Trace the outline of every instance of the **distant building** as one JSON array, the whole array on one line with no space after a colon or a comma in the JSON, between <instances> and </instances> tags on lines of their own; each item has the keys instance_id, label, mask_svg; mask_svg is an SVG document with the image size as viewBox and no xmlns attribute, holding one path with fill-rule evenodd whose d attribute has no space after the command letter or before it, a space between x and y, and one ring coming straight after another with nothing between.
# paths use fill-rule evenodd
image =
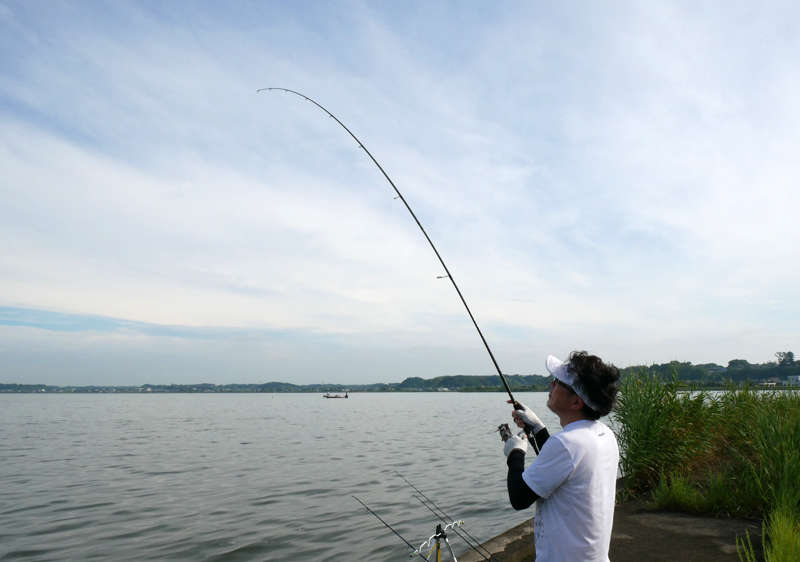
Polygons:
<instances>
[{"instance_id":1,"label":"distant building","mask_svg":"<svg viewBox=\"0 0 800 562\"><path fill-rule=\"evenodd\" d=\"M787 377L786 384L790 386L800 386L800 375L794 375Z\"/></svg>"}]
</instances>

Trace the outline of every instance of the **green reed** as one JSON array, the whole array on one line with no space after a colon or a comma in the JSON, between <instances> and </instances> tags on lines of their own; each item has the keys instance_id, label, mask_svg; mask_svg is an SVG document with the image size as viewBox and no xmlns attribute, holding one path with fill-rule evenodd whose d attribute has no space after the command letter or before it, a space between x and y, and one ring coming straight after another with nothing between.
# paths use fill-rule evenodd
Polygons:
<instances>
[{"instance_id":1,"label":"green reed","mask_svg":"<svg viewBox=\"0 0 800 562\"><path fill-rule=\"evenodd\" d=\"M800 559L800 463L800 394L789 391L757 391L750 388L730 388L720 393L692 392L681 391L676 380L665 382L643 371L624 380L615 416L622 453L622 469L625 476L625 493L635 496L650 495L657 507L697 513L737 516L758 516L764 518L767 541L763 548L767 560ZM748 547L743 542L740 552Z\"/></svg>"}]
</instances>

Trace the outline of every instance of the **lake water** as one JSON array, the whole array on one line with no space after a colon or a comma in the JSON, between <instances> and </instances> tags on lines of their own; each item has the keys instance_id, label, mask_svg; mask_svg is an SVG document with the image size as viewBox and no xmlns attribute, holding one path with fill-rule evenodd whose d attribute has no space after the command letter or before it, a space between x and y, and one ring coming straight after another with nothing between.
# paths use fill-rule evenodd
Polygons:
<instances>
[{"instance_id":1,"label":"lake water","mask_svg":"<svg viewBox=\"0 0 800 562\"><path fill-rule=\"evenodd\" d=\"M410 549L350 496L357 496L416 546L433 534L437 519L414 497L416 493L395 473L399 472L453 517L464 520L466 530L482 542L533 516L532 509L516 513L508 504L505 486L506 467L496 426L511 419L505 393L355 393L347 400L327 400L316 394L211 394L101 395L17 394L0 396L0 560L354 560L409 560ZM547 393L519 393L515 397L535 409L554 433L561 427L545 405ZM469 548L459 538L450 536L457 554Z\"/></svg>"}]
</instances>

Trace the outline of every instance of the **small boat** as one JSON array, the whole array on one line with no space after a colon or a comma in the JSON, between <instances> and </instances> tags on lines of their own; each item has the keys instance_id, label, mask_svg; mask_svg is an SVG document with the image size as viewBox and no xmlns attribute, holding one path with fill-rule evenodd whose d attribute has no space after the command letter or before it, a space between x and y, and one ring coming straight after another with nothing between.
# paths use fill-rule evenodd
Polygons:
<instances>
[{"instance_id":1,"label":"small boat","mask_svg":"<svg viewBox=\"0 0 800 562\"><path fill-rule=\"evenodd\" d=\"M325 398L348 398L348 394L347 392L343 395L333 394L327 393L322 396Z\"/></svg>"}]
</instances>

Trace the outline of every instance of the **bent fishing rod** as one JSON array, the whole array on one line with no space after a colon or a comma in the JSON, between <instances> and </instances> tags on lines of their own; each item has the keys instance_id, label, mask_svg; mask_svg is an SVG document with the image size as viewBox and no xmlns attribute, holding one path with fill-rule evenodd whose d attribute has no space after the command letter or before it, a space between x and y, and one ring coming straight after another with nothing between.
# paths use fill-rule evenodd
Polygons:
<instances>
[{"instance_id":1,"label":"bent fishing rod","mask_svg":"<svg viewBox=\"0 0 800 562\"><path fill-rule=\"evenodd\" d=\"M410 214L425 237L445 271L445 275L440 277L449 279L456 291L483 343L514 407L518 409L520 404L514 399L510 388L479 326L455 280L436 247L407 201L381 165L366 147L346 125L331 112L315 100L297 91L280 87L258 88L257 93L268 91L278 91L298 96L315 105L333 119L355 140L358 145L369 157L378 168L389 183Z\"/></svg>"}]
</instances>

